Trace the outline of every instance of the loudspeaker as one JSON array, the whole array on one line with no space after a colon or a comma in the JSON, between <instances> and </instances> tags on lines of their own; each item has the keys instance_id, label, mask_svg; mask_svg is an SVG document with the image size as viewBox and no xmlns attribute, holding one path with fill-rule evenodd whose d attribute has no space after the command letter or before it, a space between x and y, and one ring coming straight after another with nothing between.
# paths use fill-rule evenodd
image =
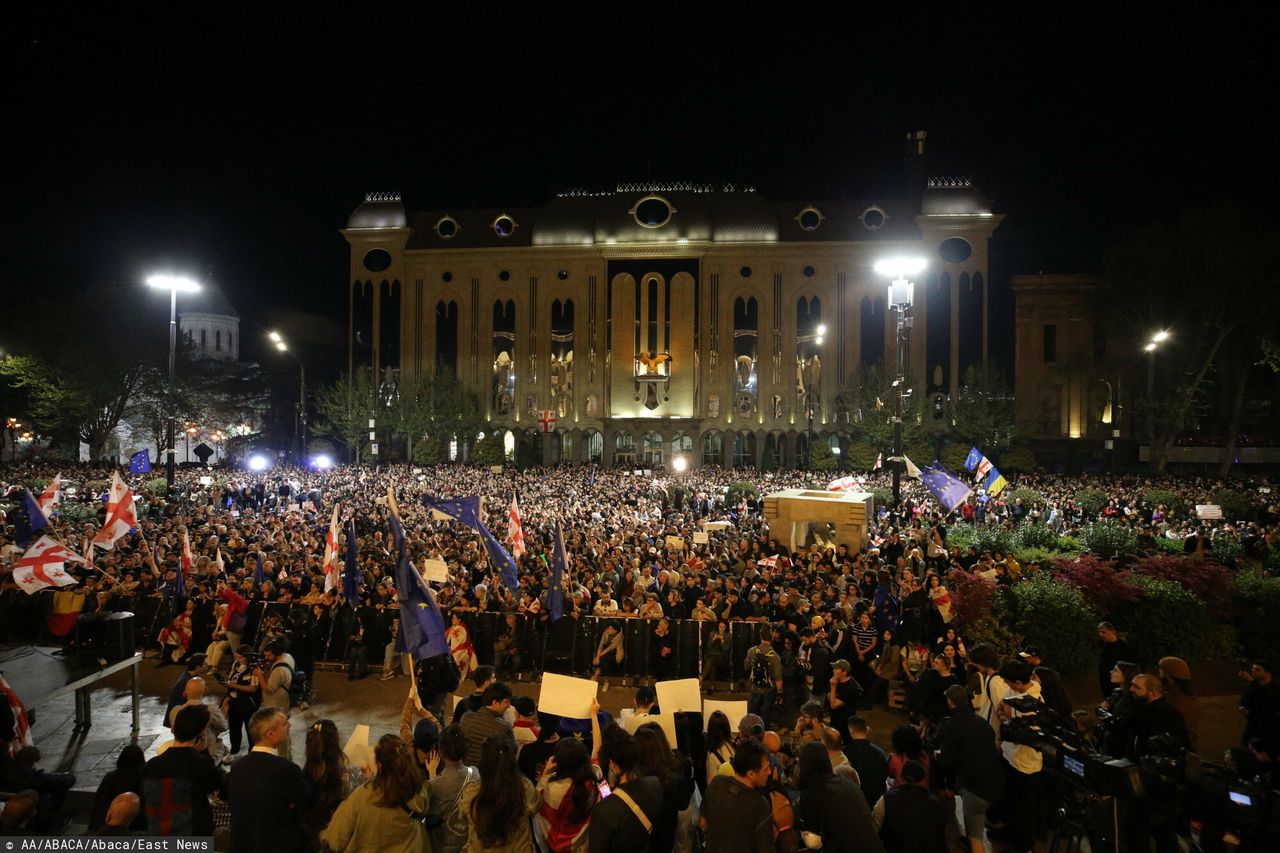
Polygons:
<instances>
[{"instance_id":1,"label":"loudspeaker","mask_svg":"<svg viewBox=\"0 0 1280 853\"><path fill-rule=\"evenodd\" d=\"M77 631L81 649L87 653L94 653L110 662L122 660L133 656L136 652L136 640L134 630L134 614L130 612L88 614L81 618Z\"/></svg>"}]
</instances>

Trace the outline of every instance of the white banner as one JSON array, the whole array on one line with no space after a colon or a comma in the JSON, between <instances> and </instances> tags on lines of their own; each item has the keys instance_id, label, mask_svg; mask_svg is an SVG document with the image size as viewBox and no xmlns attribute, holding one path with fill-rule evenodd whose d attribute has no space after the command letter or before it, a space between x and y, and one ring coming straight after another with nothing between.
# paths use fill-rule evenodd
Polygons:
<instances>
[{"instance_id":1,"label":"white banner","mask_svg":"<svg viewBox=\"0 0 1280 853\"><path fill-rule=\"evenodd\" d=\"M543 673L538 708L545 712L572 719L589 719L591 714L591 702L597 697L598 683L592 680L572 677L553 673Z\"/></svg>"},{"instance_id":2,"label":"white banner","mask_svg":"<svg viewBox=\"0 0 1280 853\"><path fill-rule=\"evenodd\" d=\"M702 700L698 680L694 678L676 680L656 682L655 687L659 708L665 713L686 712L702 712Z\"/></svg>"}]
</instances>

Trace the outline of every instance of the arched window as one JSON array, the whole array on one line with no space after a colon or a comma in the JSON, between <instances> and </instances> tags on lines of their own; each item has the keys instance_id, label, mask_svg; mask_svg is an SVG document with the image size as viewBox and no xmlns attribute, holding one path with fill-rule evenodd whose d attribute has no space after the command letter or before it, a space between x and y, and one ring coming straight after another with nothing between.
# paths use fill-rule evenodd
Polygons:
<instances>
[{"instance_id":1,"label":"arched window","mask_svg":"<svg viewBox=\"0 0 1280 853\"><path fill-rule=\"evenodd\" d=\"M758 352L758 338L759 312L757 300L753 297L745 299L741 297L735 300L734 313L735 392L755 393L757 385L756 361Z\"/></svg>"},{"instance_id":2,"label":"arched window","mask_svg":"<svg viewBox=\"0 0 1280 853\"><path fill-rule=\"evenodd\" d=\"M600 464L603 460L603 436L598 430L589 430L582 436L582 444L583 450L582 461L591 464Z\"/></svg>"},{"instance_id":3,"label":"arched window","mask_svg":"<svg viewBox=\"0 0 1280 853\"><path fill-rule=\"evenodd\" d=\"M207 330L202 329L200 332L200 343L201 351L203 352L207 350Z\"/></svg>"},{"instance_id":4,"label":"arched window","mask_svg":"<svg viewBox=\"0 0 1280 853\"><path fill-rule=\"evenodd\" d=\"M756 439L754 433L746 432L741 432L734 435L733 460L734 467L755 467L755 460Z\"/></svg>"},{"instance_id":5,"label":"arched window","mask_svg":"<svg viewBox=\"0 0 1280 853\"><path fill-rule=\"evenodd\" d=\"M614 461L617 466L629 467L633 464L635 457L635 438L633 434L629 432L622 432L617 434L615 441L615 446Z\"/></svg>"},{"instance_id":6,"label":"arched window","mask_svg":"<svg viewBox=\"0 0 1280 853\"><path fill-rule=\"evenodd\" d=\"M456 301L447 302L439 301L436 307L436 363L438 372L456 374L458 346L458 307Z\"/></svg>"},{"instance_id":7,"label":"arched window","mask_svg":"<svg viewBox=\"0 0 1280 853\"><path fill-rule=\"evenodd\" d=\"M860 361L864 364L883 363L885 350L885 319L884 296L867 296L862 299L860 314Z\"/></svg>"},{"instance_id":8,"label":"arched window","mask_svg":"<svg viewBox=\"0 0 1280 853\"><path fill-rule=\"evenodd\" d=\"M220 352L222 348L222 335L220 329L215 332L215 350Z\"/></svg>"},{"instance_id":9,"label":"arched window","mask_svg":"<svg viewBox=\"0 0 1280 853\"><path fill-rule=\"evenodd\" d=\"M821 303L819 298L815 296L809 299L802 297L797 301L796 316L797 342L797 354L802 358L808 358L818 351L817 341L820 336L818 332L821 322Z\"/></svg>"},{"instance_id":10,"label":"arched window","mask_svg":"<svg viewBox=\"0 0 1280 853\"><path fill-rule=\"evenodd\" d=\"M514 408L516 376L516 326L514 301L510 300L497 300L493 307L493 324L492 341L494 380L494 390L493 409L496 416L503 417L511 415Z\"/></svg>"},{"instance_id":11,"label":"arched window","mask_svg":"<svg viewBox=\"0 0 1280 853\"><path fill-rule=\"evenodd\" d=\"M234 343L234 333L228 331L228 351L233 353L235 352Z\"/></svg>"},{"instance_id":12,"label":"arched window","mask_svg":"<svg viewBox=\"0 0 1280 853\"><path fill-rule=\"evenodd\" d=\"M927 283L926 351L925 358L927 369L926 383L931 389L949 387L951 355L950 339L951 321L951 275L945 271L935 276L929 275ZM966 274L961 283L962 288L968 283Z\"/></svg>"},{"instance_id":13,"label":"arched window","mask_svg":"<svg viewBox=\"0 0 1280 853\"><path fill-rule=\"evenodd\" d=\"M702 444L702 462L704 466L718 466L723 464L723 435L719 432L708 432L703 435Z\"/></svg>"},{"instance_id":14,"label":"arched window","mask_svg":"<svg viewBox=\"0 0 1280 853\"><path fill-rule=\"evenodd\" d=\"M573 378L574 342L574 302L568 299L562 301L558 299L552 303L551 320L551 390L557 416L563 418L570 417L574 412ZM562 458L567 460L570 454L566 453Z\"/></svg>"}]
</instances>

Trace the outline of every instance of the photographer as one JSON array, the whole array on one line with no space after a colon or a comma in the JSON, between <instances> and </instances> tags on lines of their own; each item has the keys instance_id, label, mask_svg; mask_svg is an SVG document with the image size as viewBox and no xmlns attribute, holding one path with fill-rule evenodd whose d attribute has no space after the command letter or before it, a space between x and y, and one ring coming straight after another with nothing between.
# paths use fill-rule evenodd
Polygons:
<instances>
[{"instance_id":1,"label":"photographer","mask_svg":"<svg viewBox=\"0 0 1280 853\"><path fill-rule=\"evenodd\" d=\"M260 666L254 669L253 673L261 690L263 706L279 708L287 715L291 706L290 691L295 670L294 658L287 653L285 643L281 640L273 640L263 652L263 658L270 667L266 673ZM290 739L285 739L278 748L278 754L285 759L291 759Z\"/></svg>"},{"instance_id":2,"label":"photographer","mask_svg":"<svg viewBox=\"0 0 1280 853\"><path fill-rule=\"evenodd\" d=\"M1246 747L1255 738L1269 741L1280 740L1280 684L1274 679L1271 662L1264 660L1256 660L1246 667L1242 666L1240 675L1246 682L1239 706L1246 719L1242 742Z\"/></svg>"},{"instance_id":3,"label":"photographer","mask_svg":"<svg viewBox=\"0 0 1280 853\"><path fill-rule=\"evenodd\" d=\"M242 733L248 734L250 718L260 705L261 691L256 674L257 664L257 652L251 645L243 644L235 651L233 663L227 682L228 692L222 703L222 711L228 722L231 745L231 750L224 762L229 763L240 752ZM249 747L253 746L252 736L249 736Z\"/></svg>"},{"instance_id":4,"label":"photographer","mask_svg":"<svg viewBox=\"0 0 1280 853\"><path fill-rule=\"evenodd\" d=\"M1004 741L1001 748L1005 761L1005 778L1004 795L992 811L1003 821L1003 829L989 831L989 836L1018 851L1030 851L1035 844L1037 826L1041 823L1041 783L1040 774L1043 768L1043 755L1031 746ZM997 672L1009 691L995 711L1002 722L1022 716L1024 712L1015 709L1008 700L1027 697L1040 702L1040 686L1034 679L1031 666L1022 660L1008 661Z\"/></svg>"}]
</instances>

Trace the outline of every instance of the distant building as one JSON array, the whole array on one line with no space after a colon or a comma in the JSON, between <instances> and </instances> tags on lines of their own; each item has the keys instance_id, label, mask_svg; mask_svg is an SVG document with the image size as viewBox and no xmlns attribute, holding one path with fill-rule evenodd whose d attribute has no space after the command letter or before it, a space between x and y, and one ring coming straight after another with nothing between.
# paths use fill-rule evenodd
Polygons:
<instances>
[{"instance_id":1,"label":"distant building","mask_svg":"<svg viewBox=\"0 0 1280 853\"><path fill-rule=\"evenodd\" d=\"M507 447L537 461L658 466L680 453L696 464L759 466L763 460L790 466L805 455L810 410L817 439L834 445L849 440L848 416L837 393L863 363L895 365L894 314L885 306L887 281L872 270L875 261L899 254L923 254L930 266L917 278L908 369L917 395L955 388L965 368L986 363L991 332L988 241L1003 218L967 179L934 179L905 197L771 200L745 186L647 183L562 192L541 207L406 211L398 195L369 195L342 231L349 244L349 369L371 371L383 384L451 370L477 395L493 428L503 431ZM556 417L555 440L541 439L545 411Z\"/></svg>"},{"instance_id":2,"label":"distant building","mask_svg":"<svg viewBox=\"0 0 1280 853\"><path fill-rule=\"evenodd\" d=\"M211 278L203 283L200 291L192 294L184 294L178 303L179 312L179 333L186 343L195 359L234 362L239 361L239 315L219 285Z\"/></svg>"}]
</instances>

